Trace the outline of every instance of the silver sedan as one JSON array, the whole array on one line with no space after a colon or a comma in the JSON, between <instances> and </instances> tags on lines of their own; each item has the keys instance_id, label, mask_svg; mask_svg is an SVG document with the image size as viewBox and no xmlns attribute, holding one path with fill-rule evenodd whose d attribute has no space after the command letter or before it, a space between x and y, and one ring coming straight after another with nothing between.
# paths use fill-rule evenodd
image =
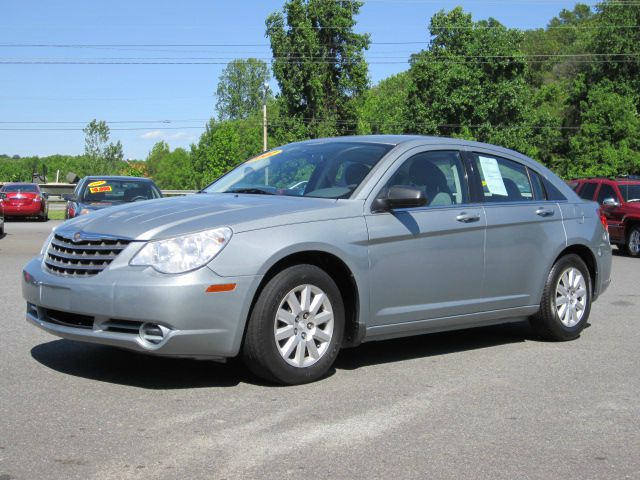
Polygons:
<instances>
[{"instance_id":1,"label":"silver sedan","mask_svg":"<svg viewBox=\"0 0 640 480\"><path fill-rule=\"evenodd\" d=\"M605 220L594 202L585 202L549 170L519 153L495 146L452 139L414 136L370 136L314 140L282 146L246 161L195 196L150 201L117 207L68 221L52 232L39 255L25 266L22 279L28 321L59 337L127 348L152 354L221 360L240 355L257 375L287 385L317 380L330 369L341 348L371 341L529 319L535 331L543 338L557 341L577 338L587 323L591 305L610 283L611 255Z\"/></svg>"}]
</instances>

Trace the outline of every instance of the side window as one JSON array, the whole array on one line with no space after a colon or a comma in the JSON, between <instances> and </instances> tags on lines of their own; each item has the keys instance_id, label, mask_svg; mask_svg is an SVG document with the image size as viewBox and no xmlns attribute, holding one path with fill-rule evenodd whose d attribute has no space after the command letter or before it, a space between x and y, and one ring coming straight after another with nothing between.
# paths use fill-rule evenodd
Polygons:
<instances>
[{"instance_id":1,"label":"side window","mask_svg":"<svg viewBox=\"0 0 640 480\"><path fill-rule=\"evenodd\" d=\"M597 199L598 203L602 205L602 204L605 199L612 198L617 201L618 199L617 195L613 187L607 184L601 184Z\"/></svg>"},{"instance_id":2,"label":"side window","mask_svg":"<svg viewBox=\"0 0 640 480\"><path fill-rule=\"evenodd\" d=\"M485 202L500 202L531 201L535 199L527 173L526 167L516 162L502 158L481 154L476 154L477 171L480 173L482 184L482 191Z\"/></svg>"},{"instance_id":3,"label":"side window","mask_svg":"<svg viewBox=\"0 0 640 480\"><path fill-rule=\"evenodd\" d=\"M597 185L596 183L586 183L581 190L580 189L579 195L581 198L589 200L593 200L594 195Z\"/></svg>"},{"instance_id":4,"label":"side window","mask_svg":"<svg viewBox=\"0 0 640 480\"><path fill-rule=\"evenodd\" d=\"M568 199L564 195L555 185L545 178L543 176L542 181L546 192L546 196L548 200L557 201L565 201Z\"/></svg>"},{"instance_id":5,"label":"side window","mask_svg":"<svg viewBox=\"0 0 640 480\"><path fill-rule=\"evenodd\" d=\"M546 196L540 175L533 171L529 169L529 173L533 189L534 195L536 200L545 200Z\"/></svg>"},{"instance_id":6,"label":"side window","mask_svg":"<svg viewBox=\"0 0 640 480\"><path fill-rule=\"evenodd\" d=\"M423 191L429 206L442 206L467 203L468 199L466 180L459 152L453 151L430 151L416 154L405 161L398 169L384 187L382 191L386 191L391 187L400 185L417 187Z\"/></svg>"}]
</instances>

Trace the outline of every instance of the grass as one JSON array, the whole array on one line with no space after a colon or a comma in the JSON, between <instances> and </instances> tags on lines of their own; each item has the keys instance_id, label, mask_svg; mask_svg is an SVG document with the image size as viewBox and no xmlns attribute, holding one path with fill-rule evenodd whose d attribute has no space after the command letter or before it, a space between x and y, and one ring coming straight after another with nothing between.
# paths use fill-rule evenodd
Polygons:
<instances>
[{"instance_id":1,"label":"grass","mask_svg":"<svg viewBox=\"0 0 640 480\"><path fill-rule=\"evenodd\" d=\"M50 210L48 214L50 220L64 220L65 216L65 211L63 210Z\"/></svg>"}]
</instances>

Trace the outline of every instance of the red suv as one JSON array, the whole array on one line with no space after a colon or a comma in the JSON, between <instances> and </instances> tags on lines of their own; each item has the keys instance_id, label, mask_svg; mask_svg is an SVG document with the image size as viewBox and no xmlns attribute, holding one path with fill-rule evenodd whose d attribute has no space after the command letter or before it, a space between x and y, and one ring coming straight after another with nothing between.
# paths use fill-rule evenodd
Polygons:
<instances>
[{"instance_id":1,"label":"red suv","mask_svg":"<svg viewBox=\"0 0 640 480\"><path fill-rule=\"evenodd\" d=\"M619 179L594 178L574 180L569 183L581 198L597 201L601 206L602 213L607 219L611 243L625 249L628 254L634 257L640 256L640 177L624 177Z\"/></svg>"}]
</instances>

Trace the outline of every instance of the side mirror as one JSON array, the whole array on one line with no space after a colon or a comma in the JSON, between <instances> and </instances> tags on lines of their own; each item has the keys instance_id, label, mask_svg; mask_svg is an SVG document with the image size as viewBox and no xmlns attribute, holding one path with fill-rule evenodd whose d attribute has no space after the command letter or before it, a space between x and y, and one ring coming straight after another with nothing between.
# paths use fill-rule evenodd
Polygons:
<instances>
[{"instance_id":1,"label":"side mirror","mask_svg":"<svg viewBox=\"0 0 640 480\"><path fill-rule=\"evenodd\" d=\"M616 199L612 198L607 198L603 200L602 204L603 206L616 207L620 206L620 204Z\"/></svg>"},{"instance_id":2,"label":"side mirror","mask_svg":"<svg viewBox=\"0 0 640 480\"><path fill-rule=\"evenodd\" d=\"M44 199L48 199L49 197L49 193L45 192L42 192L42 196Z\"/></svg>"},{"instance_id":3,"label":"side mirror","mask_svg":"<svg viewBox=\"0 0 640 480\"><path fill-rule=\"evenodd\" d=\"M372 205L372 210L375 212L381 212L404 208L411 208L420 207L426 205L426 199L422 190L415 187L409 186L396 185L389 188L387 192L381 196L375 199Z\"/></svg>"},{"instance_id":4,"label":"side mirror","mask_svg":"<svg viewBox=\"0 0 640 480\"><path fill-rule=\"evenodd\" d=\"M67 201L71 201L72 202L76 200L75 195L73 194L62 194L61 196L63 200Z\"/></svg>"}]
</instances>

